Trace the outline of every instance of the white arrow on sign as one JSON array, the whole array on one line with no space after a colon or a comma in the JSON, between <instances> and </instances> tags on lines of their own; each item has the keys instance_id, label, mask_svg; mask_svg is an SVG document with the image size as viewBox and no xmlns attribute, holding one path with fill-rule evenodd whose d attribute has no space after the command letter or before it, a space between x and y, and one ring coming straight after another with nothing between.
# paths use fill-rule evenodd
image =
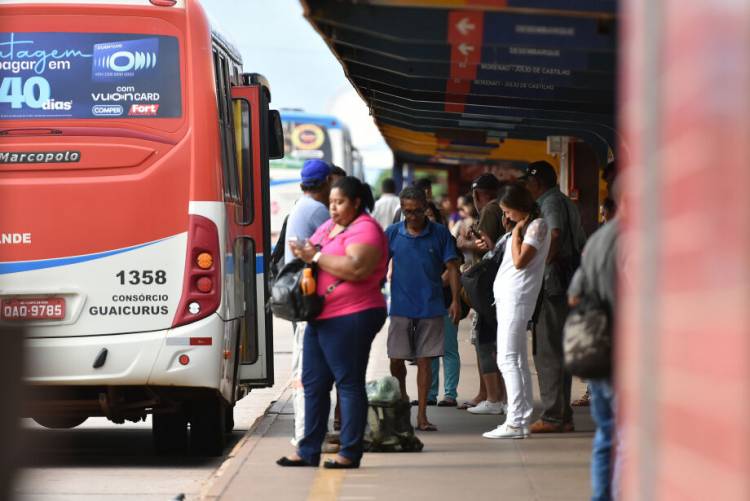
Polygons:
<instances>
[{"instance_id":1,"label":"white arrow on sign","mask_svg":"<svg viewBox=\"0 0 750 501\"><path fill-rule=\"evenodd\" d=\"M465 17L460 20L456 25L456 27L461 34L465 36L471 31L477 27L468 19L470 18Z\"/></svg>"},{"instance_id":2,"label":"white arrow on sign","mask_svg":"<svg viewBox=\"0 0 750 501\"><path fill-rule=\"evenodd\" d=\"M468 56L469 53L474 51L475 47L471 45L465 43L461 43L458 48L459 52L461 52L464 56Z\"/></svg>"}]
</instances>

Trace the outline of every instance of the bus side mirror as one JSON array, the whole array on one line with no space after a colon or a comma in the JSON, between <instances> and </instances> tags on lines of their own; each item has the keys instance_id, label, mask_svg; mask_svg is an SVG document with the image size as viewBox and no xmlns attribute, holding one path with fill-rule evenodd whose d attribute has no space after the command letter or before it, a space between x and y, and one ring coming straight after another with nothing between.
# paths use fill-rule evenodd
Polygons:
<instances>
[{"instance_id":1,"label":"bus side mirror","mask_svg":"<svg viewBox=\"0 0 750 501\"><path fill-rule=\"evenodd\" d=\"M269 140L268 151L269 159L282 159L284 156L284 140L282 124L280 113L276 110L269 110L268 115Z\"/></svg>"}]
</instances>

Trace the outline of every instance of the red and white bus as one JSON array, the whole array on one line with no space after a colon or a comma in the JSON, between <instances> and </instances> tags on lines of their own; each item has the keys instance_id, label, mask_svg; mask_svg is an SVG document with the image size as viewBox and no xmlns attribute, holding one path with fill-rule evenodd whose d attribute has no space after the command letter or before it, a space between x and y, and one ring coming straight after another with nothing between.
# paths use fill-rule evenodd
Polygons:
<instances>
[{"instance_id":1,"label":"red and white bus","mask_svg":"<svg viewBox=\"0 0 750 501\"><path fill-rule=\"evenodd\" d=\"M137 421L152 413L155 445L160 453L191 449L202 454L221 454L225 432L233 428L232 407L251 388L273 385L272 322L265 305L268 292L264 278L270 242L268 159L283 157L283 137L278 112L269 111L270 87L261 75L243 74L240 53L212 27L197 0L80 0L76 1L0 0L0 322L24 326L27 342L28 415L47 427L74 427L90 416L105 416L114 422Z\"/></svg>"}]
</instances>

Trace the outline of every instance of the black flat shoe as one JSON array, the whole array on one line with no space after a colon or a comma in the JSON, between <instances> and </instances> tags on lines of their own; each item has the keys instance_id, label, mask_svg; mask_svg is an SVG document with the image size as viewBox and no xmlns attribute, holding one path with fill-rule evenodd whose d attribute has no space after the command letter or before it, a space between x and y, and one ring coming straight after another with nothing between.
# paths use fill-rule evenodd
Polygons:
<instances>
[{"instance_id":1,"label":"black flat shoe","mask_svg":"<svg viewBox=\"0 0 750 501\"><path fill-rule=\"evenodd\" d=\"M360 462L358 461L350 463L344 464L346 463L341 463L334 460L326 460L323 465L325 469L354 469L359 468Z\"/></svg>"},{"instance_id":2,"label":"black flat shoe","mask_svg":"<svg viewBox=\"0 0 750 501\"><path fill-rule=\"evenodd\" d=\"M309 463L302 459L294 460L287 457L283 457L276 461L277 465L285 467L316 467L319 465Z\"/></svg>"},{"instance_id":3,"label":"black flat shoe","mask_svg":"<svg viewBox=\"0 0 750 501\"><path fill-rule=\"evenodd\" d=\"M426 405L429 406L436 406L438 402L435 400L428 399L426 402ZM419 401L417 400L413 400L410 402L411 406L417 406L419 405Z\"/></svg>"}]
</instances>

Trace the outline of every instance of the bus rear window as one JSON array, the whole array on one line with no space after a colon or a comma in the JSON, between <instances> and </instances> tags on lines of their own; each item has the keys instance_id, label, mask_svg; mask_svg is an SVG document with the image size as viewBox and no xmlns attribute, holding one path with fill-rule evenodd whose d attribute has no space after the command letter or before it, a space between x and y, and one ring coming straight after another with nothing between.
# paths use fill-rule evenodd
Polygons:
<instances>
[{"instance_id":1,"label":"bus rear window","mask_svg":"<svg viewBox=\"0 0 750 501\"><path fill-rule=\"evenodd\" d=\"M0 37L0 119L10 119L173 118L182 116L181 97L179 47L176 37L134 34L46 32L1 32Z\"/></svg>"}]
</instances>

